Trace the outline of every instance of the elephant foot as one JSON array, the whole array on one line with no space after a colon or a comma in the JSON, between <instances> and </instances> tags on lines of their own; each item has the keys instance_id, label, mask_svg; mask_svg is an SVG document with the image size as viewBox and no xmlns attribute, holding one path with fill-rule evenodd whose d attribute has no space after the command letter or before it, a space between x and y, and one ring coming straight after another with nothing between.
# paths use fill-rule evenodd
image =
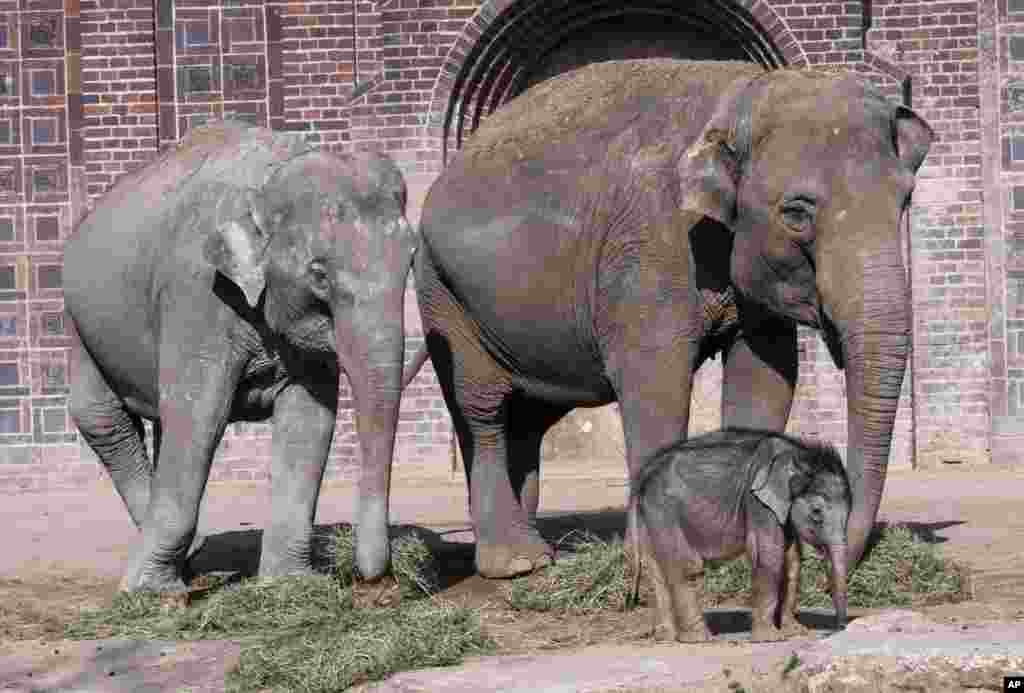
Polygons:
<instances>
[{"instance_id":1,"label":"elephant foot","mask_svg":"<svg viewBox=\"0 0 1024 693\"><path fill-rule=\"evenodd\" d=\"M812 632L809 628L798 622L794 616L783 620L781 627L779 630L785 638L797 638L810 636Z\"/></svg>"},{"instance_id":2,"label":"elephant foot","mask_svg":"<svg viewBox=\"0 0 1024 693\"><path fill-rule=\"evenodd\" d=\"M358 581L353 586L353 608L379 608L395 606L402 601L401 587L397 579L392 576L386 576L375 581Z\"/></svg>"},{"instance_id":3,"label":"elephant foot","mask_svg":"<svg viewBox=\"0 0 1024 693\"><path fill-rule=\"evenodd\" d=\"M311 576L319 574L309 561L277 557L261 557L258 572L259 577L266 578L273 578L289 576Z\"/></svg>"},{"instance_id":4,"label":"elephant foot","mask_svg":"<svg viewBox=\"0 0 1024 693\"><path fill-rule=\"evenodd\" d=\"M655 641L660 642L699 643L708 642L712 640L711 634L705 623L701 623L690 628L680 629L673 625L666 623L662 623L655 626L652 636Z\"/></svg>"},{"instance_id":5,"label":"elephant foot","mask_svg":"<svg viewBox=\"0 0 1024 693\"><path fill-rule=\"evenodd\" d=\"M120 592L150 592L160 595L162 603L179 598L183 598L187 601L188 588L182 577L173 566L155 566L151 564L142 569L132 570L121 580L119 587Z\"/></svg>"},{"instance_id":6,"label":"elephant foot","mask_svg":"<svg viewBox=\"0 0 1024 693\"><path fill-rule=\"evenodd\" d=\"M552 547L539 538L535 541L512 544L499 544L476 542L476 567L480 575L486 578L511 578L528 574L549 566L554 562Z\"/></svg>"},{"instance_id":7,"label":"elephant foot","mask_svg":"<svg viewBox=\"0 0 1024 693\"><path fill-rule=\"evenodd\" d=\"M787 636L784 632L773 625L761 625L755 624L752 630L751 642L773 642L785 640Z\"/></svg>"}]
</instances>

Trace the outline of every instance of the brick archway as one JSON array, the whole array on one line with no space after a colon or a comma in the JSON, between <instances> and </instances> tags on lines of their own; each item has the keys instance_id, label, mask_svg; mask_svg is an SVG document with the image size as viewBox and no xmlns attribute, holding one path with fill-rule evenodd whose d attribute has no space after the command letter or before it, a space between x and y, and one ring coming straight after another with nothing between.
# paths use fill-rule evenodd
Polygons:
<instances>
[{"instance_id":1,"label":"brick archway","mask_svg":"<svg viewBox=\"0 0 1024 693\"><path fill-rule=\"evenodd\" d=\"M472 131L486 115L523 90L557 46L603 22L645 18L677 26L693 35L713 36L722 47L722 57L736 57L757 62L769 68L787 65L806 66L806 56L784 21L765 0L628 0L485 0L448 53L434 87L428 117L428 137L441 143L443 152L459 147L465 135Z\"/></svg>"}]
</instances>

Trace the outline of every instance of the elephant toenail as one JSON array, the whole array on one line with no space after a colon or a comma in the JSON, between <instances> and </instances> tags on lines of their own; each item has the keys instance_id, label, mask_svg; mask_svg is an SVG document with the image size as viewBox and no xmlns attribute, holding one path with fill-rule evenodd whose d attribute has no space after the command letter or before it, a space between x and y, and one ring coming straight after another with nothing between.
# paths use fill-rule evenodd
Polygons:
<instances>
[{"instance_id":1,"label":"elephant toenail","mask_svg":"<svg viewBox=\"0 0 1024 693\"><path fill-rule=\"evenodd\" d=\"M526 557L517 557L512 560L509 565L509 573L512 575L518 575L531 572L533 571L534 567L533 561Z\"/></svg>"}]
</instances>

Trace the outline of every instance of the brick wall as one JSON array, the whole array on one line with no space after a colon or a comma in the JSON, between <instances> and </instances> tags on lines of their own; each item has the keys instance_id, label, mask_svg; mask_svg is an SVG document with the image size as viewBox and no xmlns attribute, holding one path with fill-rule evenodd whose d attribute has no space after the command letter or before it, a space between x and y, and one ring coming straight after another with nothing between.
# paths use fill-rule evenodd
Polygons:
<instances>
[{"instance_id":1,"label":"brick wall","mask_svg":"<svg viewBox=\"0 0 1024 693\"><path fill-rule=\"evenodd\" d=\"M381 148L396 158L410 183L410 219L417 222L426 192L442 166L440 145L450 98L464 99L470 116L476 98L502 98L520 67L554 30L576 21L577 31L534 77L610 52L610 40L587 46L588 29L577 3L561 0L408 0L332 2L241 0L0 0L0 140L0 485L19 487L70 483L100 474L99 466L81 449L66 413L69 341L59 288L60 251L73 223L118 176L153 157L160 148L209 116L233 115L279 129L298 130L332 150ZM887 0L832 2L817 0L735 0L732 17L711 10L714 3L678 3L679 23L698 17L716 37L738 37L722 54L741 51L791 65L840 66L867 75L893 99L909 98L941 135L923 170L907 232L915 315L913 369L904 383L892 463L986 460L993 429L1024 437L1024 359L1024 265L1015 260L1024 235L1024 85L1024 62L1011 57L1011 35L1024 27L1016 0ZM801 376L790 428L842 442L846 436L844 382L816 333L800 331ZM429 365L403 399L397 473L443 469L446 474L451 430ZM213 478L263 478L270 439L267 424L235 424L226 433ZM358 455L349 391L345 387L329 478L351 475ZM717 397L718 362L701 373L701 398ZM645 42L645 51L675 55L686 50L666 38ZM413 347L422 335L412 293L405 312ZM703 405L696 431L715 425L714 406ZM587 428L575 414L555 436ZM1010 156L1010 143L1019 133L1021 162ZM646 21L636 16L620 24L627 33ZM598 38L615 29L607 20L591 33ZM997 133L986 145L984 122L991 122ZM693 39L690 51L715 46ZM1019 211L1010 196L1021 186ZM548 449L582 449L587 446L549 445Z\"/></svg>"}]
</instances>

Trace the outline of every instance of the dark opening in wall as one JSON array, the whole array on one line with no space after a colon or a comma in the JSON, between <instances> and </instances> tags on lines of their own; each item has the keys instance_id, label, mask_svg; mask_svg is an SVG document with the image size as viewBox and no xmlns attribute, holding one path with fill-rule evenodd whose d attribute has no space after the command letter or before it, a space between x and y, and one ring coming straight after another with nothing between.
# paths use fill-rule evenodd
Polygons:
<instances>
[{"instance_id":1,"label":"dark opening in wall","mask_svg":"<svg viewBox=\"0 0 1024 693\"><path fill-rule=\"evenodd\" d=\"M702 60L750 60L748 56L737 43L726 41L690 21L653 14L616 15L587 24L586 31L568 36L539 61L525 81L526 88L547 79L590 63L614 60L652 58L672 58Z\"/></svg>"},{"instance_id":2,"label":"dark opening in wall","mask_svg":"<svg viewBox=\"0 0 1024 693\"><path fill-rule=\"evenodd\" d=\"M548 0L521 0L509 6L487 25L457 70L442 128L442 148L446 154L450 144L457 148L488 114L536 83L590 63L610 60L661 57L690 59L749 60L770 68L782 66L786 61L770 36L751 14L733 0Z\"/></svg>"}]
</instances>

